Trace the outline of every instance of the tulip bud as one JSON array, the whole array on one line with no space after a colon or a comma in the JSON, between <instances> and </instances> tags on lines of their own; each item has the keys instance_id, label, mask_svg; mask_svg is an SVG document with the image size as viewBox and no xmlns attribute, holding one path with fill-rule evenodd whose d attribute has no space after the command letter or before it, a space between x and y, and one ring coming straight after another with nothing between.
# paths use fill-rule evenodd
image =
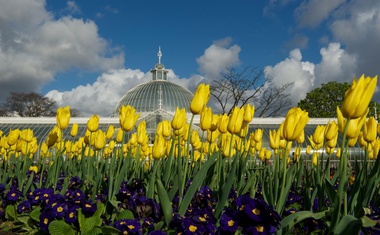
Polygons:
<instances>
[{"instance_id":1,"label":"tulip bud","mask_svg":"<svg viewBox=\"0 0 380 235\"><path fill-rule=\"evenodd\" d=\"M73 138L74 137L77 135L78 131L78 124L76 123L74 123L71 128L70 134Z\"/></svg>"},{"instance_id":2,"label":"tulip bud","mask_svg":"<svg viewBox=\"0 0 380 235\"><path fill-rule=\"evenodd\" d=\"M90 132L94 132L98 130L99 122L99 117L97 115L93 115L88 121L87 124L87 128Z\"/></svg>"},{"instance_id":3,"label":"tulip bud","mask_svg":"<svg viewBox=\"0 0 380 235\"><path fill-rule=\"evenodd\" d=\"M119 119L120 125L123 130L128 132L128 131L132 130L140 115L141 114L136 114L136 111L132 106L128 105L126 106L122 106L120 110L119 108Z\"/></svg>"},{"instance_id":4,"label":"tulip bud","mask_svg":"<svg viewBox=\"0 0 380 235\"><path fill-rule=\"evenodd\" d=\"M270 147L275 150L276 148L277 150L280 146L280 135L279 131L274 130L270 130L269 132L270 142Z\"/></svg>"},{"instance_id":5,"label":"tulip bud","mask_svg":"<svg viewBox=\"0 0 380 235\"><path fill-rule=\"evenodd\" d=\"M176 130L180 130L184 125L187 121L186 112L185 108L180 109L177 107L176 106L176 111L171 123L173 129Z\"/></svg>"},{"instance_id":6,"label":"tulip bud","mask_svg":"<svg viewBox=\"0 0 380 235\"><path fill-rule=\"evenodd\" d=\"M345 93L345 96L343 101L341 110L344 117L347 118L354 119L362 117L366 114L369 104L371 100L377 84L377 76L373 77L374 78L368 77L365 78L363 74L357 81L356 78L354 78L350 87Z\"/></svg>"},{"instance_id":7,"label":"tulip bud","mask_svg":"<svg viewBox=\"0 0 380 235\"><path fill-rule=\"evenodd\" d=\"M20 135L20 131L19 129L15 129L15 130L10 129L7 140L8 144L9 145L11 146L16 144L17 140L18 140Z\"/></svg>"},{"instance_id":8,"label":"tulip bud","mask_svg":"<svg viewBox=\"0 0 380 235\"><path fill-rule=\"evenodd\" d=\"M56 119L58 128L62 130L66 129L69 123L70 119L70 106L66 106L65 108L59 107L56 112Z\"/></svg>"},{"instance_id":9,"label":"tulip bud","mask_svg":"<svg viewBox=\"0 0 380 235\"><path fill-rule=\"evenodd\" d=\"M244 111L244 110L237 107L235 107L230 115L228 124L227 129L231 134L239 134L243 125Z\"/></svg>"},{"instance_id":10,"label":"tulip bud","mask_svg":"<svg viewBox=\"0 0 380 235\"><path fill-rule=\"evenodd\" d=\"M205 131L211 128L212 124L212 120L213 116L212 109L207 107L205 107L202 111L200 117L200 128L204 131Z\"/></svg>"},{"instance_id":11,"label":"tulip bud","mask_svg":"<svg viewBox=\"0 0 380 235\"><path fill-rule=\"evenodd\" d=\"M145 143L146 139L146 134L147 136L146 129L146 121L145 120L141 121L138 125L137 132L137 143L141 145L144 143Z\"/></svg>"},{"instance_id":12,"label":"tulip bud","mask_svg":"<svg viewBox=\"0 0 380 235\"><path fill-rule=\"evenodd\" d=\"M105 133L101 130L99 130L95 132L94 142L94 146L96 150L100 150L101 149L105 146L106 142L106 137Z\"/></svg>"},{"instance_id":13,"label":"tulip bud","mask_svg":"<svg viewBox=\"0 0 380 235\"><path fill-rule=\"evenodd\" d=\"M261 128L257 129L256 129L254 133L254 138L255 142L260 142L262 139L263 133L263 129L259 129Z\"/></svg>"},{"instance_id":14,"label":"tulip bud","mask_svg":"<svg viewBox=\"0 0 380 235\"><path fill-rule=\"evenodd\" d=\"M111 139L113 136L115 131L115 127L113 125L109 125L109 126L106 133L106 137L107 139Z\"/></svg>"},{"instance_id":15,"label":"tulip bud","mask_svg":"<svg viewBox=\"0 0 380 235\"><path fill-rule=\"evenodd\" d=\"M165 155L166 147L166 142L165 138L161 135L156 135L155 138L152 150L152 155L155 159L159 159L163 157Z\"/></svg>"},{"instance_id":16,"label":"tulip bud","mask_svg":"<svg viewBox=\"0 0 380 235\"><path fill-rule=\"evenodd\" d=\"M120 127L120 130L119 128L116 136L116 142L121 143L123 140L123 131Z\"/></svg>"},{"instance_id":17,"label":"tulip bud","mask_svg":"<svg viewBox=\"0 0 380 235\"><path fill-rule=\"evenodd\" d=\"M202 83L200 84L199 84L190 105L190 110L194 115L199 114L200 114L202 110L206 105L210 97L210 86Z\"/></svg>"},{"instance_id":18,"label":"tulip bud","mask_svg":"<svg viewBox=\"0 0 380 235\"><path fill-rule=\"evenodd\" d=\"M30 128L22 130L20 134L20 138L27 142L31 142L34 136L33 134L33 130L32 130Z\"/></svg>"},{"instance_id":19,"label":"tulip bud","mask_svg":"<svg viewBox=\"0 0 380 235\"><path fill-rule=\"evenodd\" d=\"M245 122L250 123L252 121L254 114L254 110L255 112L254 106L251 106L250 104L246 104L248 105L243 106L244 112L244 116L243 118Z\"/></svg>"},{"instance_id":20,"label":"tulip bud","mask_svg":"<svg viewBox=\"0 0 380 235\"><path fill-rule=\"evenodd\" d=\"M338 136L338 128L339 130L338 126L335 121L330 122L329 120L328 123L325 129L325 131L324 135L326 140L328 141L333 139L337 134Z\"/></svg>"},{"instance_id":21,"label":"tulip bud","mask_svg":"<svg viewBox=\"0 0 380 235\"><path fill-rule=\"evenodd\" d=\"M282 131L284 138L288 141L292 141L297 139L301 134L309 120L308 113L304 111L297 107L290 109L287 114L284 122Z\"/></svg>"},{"instance_id":22,"label":"tulip bud","mask_svg":"<svg viewBox=\"0 0 380 235\"><path fill-rule=\"evenodd\" d=\"M227 128L229 120L229 116L228 118L227 114L223 114L219 117L218 126L219 132L223 134L227 132Z\"/></svg>"},{"instance_id":23,"label":"tulip bud","mask_svg":"<svg viewBox=\"0 0 380 235\"><path fill-rule=\"evenodd\" d=\"M364 126L364 129L363 136L366 141L367 142L369 143L375 140L377 136L377 123L375 118L374 117L370 117L367 121Z\"/></svg>"},{"instance_id":24,"label":"tulip bud","mask_svg":"<svg viewBox=\"0 0 380 235\"><path fill-rule=\"evenodd\" d=\"M315 130L313 135L312 136L313 142L318 145L321 145L319 144L323 143L324 139L325 126L318 125Z\"/></svg>"}]
</instances>

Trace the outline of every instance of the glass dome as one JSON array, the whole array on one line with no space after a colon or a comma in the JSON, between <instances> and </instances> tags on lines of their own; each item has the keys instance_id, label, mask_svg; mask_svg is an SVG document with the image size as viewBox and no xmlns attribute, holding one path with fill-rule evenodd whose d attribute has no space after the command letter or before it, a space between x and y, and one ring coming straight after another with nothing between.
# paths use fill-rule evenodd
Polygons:
<instances>
[{"instance_id":1,"label":"glass dome","mask_svg":"<svg viewBox=\"0 0 380 235\"><path fill-rule=\"evenodd\" d=\"M126 93L121 99L118 104L116 108L116 112L124 105L129 105L133 106L136 110L136 112L153 112L157 110L162 109L168 112L175 112L177 106L180 108L186 108L186 111L189 112L189 108L193 95L190 91L176 84L167 81L159 80L154 80L149 82L141 84L135 87Z\"/></svg>"},{"instance_id":2,"label":"glass dome","mask_svg":"<svg viewBox=\"0 0 380 235\"><path fill-rule=\"evenodd\" d=\"M129 105L134 107L138 113L151 112L158 110L163 110L170 113L175 113L176 107L185 108L187 112L189 112L189 108L193 95L191 92L177 84L169 82L167 78L168 71L161 62L161 58L162 54L159 47L158 58L158 62L155 66L155 68L150 71L152 74L152 80L149 82L141 84L133 88L124 95L119 102L116 107L115 113L117 114L119 109L124 105Z\"/></svg>"}]
</instances>

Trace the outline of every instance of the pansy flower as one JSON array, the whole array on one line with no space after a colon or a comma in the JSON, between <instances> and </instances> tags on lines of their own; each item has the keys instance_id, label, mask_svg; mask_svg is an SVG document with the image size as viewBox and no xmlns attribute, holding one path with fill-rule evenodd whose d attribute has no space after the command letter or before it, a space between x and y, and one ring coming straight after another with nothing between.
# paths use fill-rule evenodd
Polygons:
<instances>
[{"instance_id":1,"label":"pansy flower","mask_svg":"<svg viewBox=\"0 0 380 235\"><path fill-rule=\"evenodd\" d=\"M7 203L9 204L13 204L18 201L22 194L16 187L11 187L11 189L6 193L5 198Z\"/></svg>"},{"instance_id":2,"label":"pansy flower","mask_svg":"<svg viewBox=\"0 0 380 235\"><path fill-rule=\"evenodd\" d=\"M187 217L188 218L184 218L182 221L183 234L187 235L196 234L204 234L206 231L206 227L205 229L204 225L197 223L191 219Z\"/></svg>"},{"instance_id":3,"label":"pansy flower","mask_svg":"<svg viewBox=\"0 0 380 235\"><path fill-rule=\"evenodd\" d=\"M222 214L220 220L220 224L219 231L223 233L228 232L226 233L233 234L237 231L238 227L238 221L234 219L232 213L233 213L232 210L226 210L225 213Z\"/></svg>"},{"instance_id":4,"label":"pansy flower","mask_svg":"<svg viewBox=\"0 0 380 235\"><path fill-rule=\"evenodd\" d=\"M88 202L84 202L81 208L82 208L83 215L84 214L91 214L95 213L96 209L97 211L97 207L96 203L91 203L91 201L86 201Z\"/></svg>"},{"instance_id":5,"label":"pansy flower","mask_svg":"<svg viewBox=\"0 0 380 235\"><path fill-rule=\"evenodd\" d=\"M67 212L67 206L63 203L56 203L52 208L52 213L56 219L57 218L60 219L64 217L65 215L66 210Z\"/></svg>"},{"instance_id":6,"label":"pansy flower","mask_svg":"<svg viewBox=\"0 0 380 235\"><path fill-rule=\"evenodd\" d=\"M68 207L65 215L65 221L68 223L75 223L77 220L78 216L78 212L79 206L75 205L74 206Z\"/></svg>"},{"instance_id":7,"label":"pansy flower","mask_svg":"<svg viewBox=\"0 0 380 235\"><path fill-rule=\"evenodd\" d=\"M82 180L77 176L72 177L70 178L69 187L72 188L76 188L82 184Z\"/></svg>"},{"instance_id":8,"label":"pansy flower","mask_svg":"<svg viewBox=\"0 0 380 235\"><path fill-rule=\"evenodd\" d=\"M42 212L39 217L40 220L39 225L42 230L48 231L48 227L50 223L53 219L53 217L51 213L46 212Z\"/></svg>"},{"instance_id":9,"label":"pansy flower","mask_svg":"<svg viewBox=\"0 0 380 235\"><path fill-rule=\"evenodd\" d=\"M124 220L119 220L115 223L114 227L120 231L122 233L120 234L137 235L142 235L142 232L141 225L138 221L129 219L122 219Z\"/></svg>"},{"instance_id":10,"label":"pansy flower","mask_svg":"<svg viewBox=\"0 0 380 235\"><path fill-rule=\"evenodd\" d=\"M30 201L27 200L22 202L17 206L17 213L21 214L27 212L29 212L32 207L32 205Z\"/></svg>"}]
</instances>

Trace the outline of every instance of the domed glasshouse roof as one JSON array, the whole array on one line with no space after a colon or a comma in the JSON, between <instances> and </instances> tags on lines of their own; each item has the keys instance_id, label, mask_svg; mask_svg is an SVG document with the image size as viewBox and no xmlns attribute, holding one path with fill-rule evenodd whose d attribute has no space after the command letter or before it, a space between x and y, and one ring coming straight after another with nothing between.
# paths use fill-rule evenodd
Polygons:
<instances>
[{"instance_id":1,"label":"domed glasshouse roof","mask_svg":"<svg viewBox=\"0 0 380 235\"><path fill-rule=\"evenodd\" d=\"M193 95L191 92L177 84L169 82L167 78L168 69L166 70L160 60L162 55L161 50L159 50L158 55L159 60L154 69L151 70L152 76L152 81L138 85L127 92L121 99L116 107L115 114L124 105L130 105L134 107L138 113L153 112L157 110L164 110L170 113L174 113L177 106L180 108L186 108L187 112L189 112L189 108Z\"/></svg>"}]
</instances>

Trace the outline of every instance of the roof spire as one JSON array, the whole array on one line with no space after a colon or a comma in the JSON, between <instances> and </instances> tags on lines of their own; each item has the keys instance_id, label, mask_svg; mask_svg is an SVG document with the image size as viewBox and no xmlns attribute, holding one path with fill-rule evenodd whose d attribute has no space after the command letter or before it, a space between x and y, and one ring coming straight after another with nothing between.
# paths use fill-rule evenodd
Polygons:
<instances>
[{"instance_id":1,"label":"roof spire","mask_svg":"<svg viewBox=\"0 0 380 235\"><path fill-rule=\"evenodd\" d=\"M162 63L161 62L162 53L160 47L159 45L159 50L157 54L158 58L158 63Z\"/></svg>"}]
</instances>

